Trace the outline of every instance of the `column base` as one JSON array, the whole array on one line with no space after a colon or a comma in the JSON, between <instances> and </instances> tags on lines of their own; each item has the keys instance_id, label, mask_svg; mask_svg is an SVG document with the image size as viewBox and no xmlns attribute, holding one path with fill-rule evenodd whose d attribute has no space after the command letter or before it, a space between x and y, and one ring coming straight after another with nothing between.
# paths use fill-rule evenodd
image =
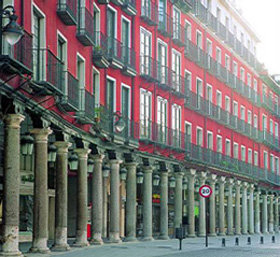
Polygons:
<instances>
[{"instance_id":1,"label":"column base","mask_svg":"<svg viewBox=\"0 0 280 257\"><path fill-rule=\"evenodd\" d=\"M110 232L109 235L109 241L107 242L112 243L122 243L122 241L119 236L119 232Z\"/></svg>"},{"instance_id":2,"label":"column base","mask_svg":"<svg viewBox=\"0 0 280 257\"><path fill-rule=\"evenodd\" d=\"M143 241L154 241L154 238L152 237L144 237L140 240Z\"/></svg>"},{"instance_id":3,"label":"column base","mask_svg":"<svg viewBox=\"0 0 280 257\"><path fill-rule=\"evenodd\" d=\"M103 245L104 243L102 239L101 238L99 239L92 239L90 240L90 244L95 245Z\"/></svg>"},{"instance_id":4,"label":"column base","mask_svg":"<svg viewBox=\"0 0 280 257\"><path fill-rule=\"evenodd\" d=\"M239 236L241 236L241 232L235 232L234 235Z\"/></svg>"},{"instance_id":5,"label":"column base","mask_svg":"<svg viewBox=\"0 0 280 257\"><path fill-rule=\"evenodd\" d=\"M270 234L266 231L267 232L262 232L262 235L266 235Z\"/></svg>"},{"instance_id":6,"label":"column base","mask_svg":"<svg viewBox=\"0 0 280 257\"><path fill-rule=\"evenodd\" d=\"M228 232L227 235L229 236L233 236L235 234L232 232Z\"/></svg>"},{"instance_id":7,"label":"column base","mask_svg":"<svg viewBox=\"0 0 280 257\"><path fill-rule=\"evenodd\" d=\"M207 235L210 237L216 237L218 235L215 233L211 233Z\"/></svg>"},{"instance_id":8,"label":"column base","mask_svg":"<svg viewBox=\"0 0 280 257\"><path fill-rule=\"evenodd\" d=\"M161 235L157 238L160 240L169 240L170 238L166 235Z\"/></svg>"},{"instance_id":9,"label":"column base","mask_svg":"<svg viewBox=\"0 0 280 257\"><path fill-rule=\"evenodd\" d=\"M198 237L205 237L207 235L205 234L201 233L203 234L199 234Z\"/></svg>"},{"instance_id":10,"label":"column base","mask_svg":"<svg viewBox=\"0 0 280 257\"><path fill-rule=\"evenodd\" d=\"M48 247L44 248L33 247L31 248L30 248L29 252L32 253L34 253L47 254L51 253L50 249Z\"/></svg>"},{"instance_id":11,"label":"column base","mask_svg":"<svg viewBox=\"0 0 280 257\"><path fill-rule=\"evenodd\" d=\"M242 232L242 235L248 235L248 232Z\"/></svg>"},{"instance_id":12,"label":"column base","mask_svg":"<svg viewBox=\"0 0 280 257\"><path fill-rule=\"evenodd\" d=\"M222 233L218 233L218 236L226 236L226 235L223 231Z\"/></svg>"},{"instance_id":13,"label":"column base","mask_svg":"<svg viewBox=\"0 0 280 257\"><path fill-rule=\"evenodd\" d=\"M13 252L0 252L0 256L13 256L24 257L24 255L19 251L15 251Z\"/></svg>"},{"instance_id":14,"label":"column base","mask_svg":"<svg viewBox=\"0 0 280 257\"><path fill-rule=\"evenodd\" d=\"M74 247L80 248L89 246L89 243L87 242L80 243L76 242L71 246Z\"/></svg>"},{"instance_id":15,"label":"column base","mask_svg":"<svg viewBox=\"0 0 280 257\"><path fill-rule=\"evenodd\" d=\"M62 244L64 245L60 244L62 245L55 244L57 245L53 245L51 249L51 251L59 252L66 251L70 251L71 248L70 247L68 244Z\"/></svg>"},{"instance_id":16,"label":"column base","mask_svg":"<svg viewBox=\"0 0 280 257\"><path fill-rule=\"evenodd\" d=\"M191 238L195 238L197 236L194 234L188 234L187 237Z\"/></svg>"},{"instance_id":17,"label":"column base","mask_svg":"<svg viewBox=\"0 0 280 257\"><path fill-rule=\"evenodd\" d=\"M136 242L137 240L137 238L133 236L128 236L130 237L127 237L123 240L126 242Z\"/></svg>"}]
</instances>

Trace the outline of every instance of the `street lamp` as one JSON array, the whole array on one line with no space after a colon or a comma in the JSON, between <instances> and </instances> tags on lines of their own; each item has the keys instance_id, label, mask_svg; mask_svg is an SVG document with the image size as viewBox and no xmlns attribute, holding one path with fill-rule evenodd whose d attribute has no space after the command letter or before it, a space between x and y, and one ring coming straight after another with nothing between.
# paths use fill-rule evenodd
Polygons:
<instances>
[{"instance_id":1,"label":"street lamp","mask_svg":"<svg viewBox=\"0 0 280 257\"><path fill-rule=\"evenodd\" d=\"M88 171L89 173L93 173L94 166L94 162L90 157L88 160Z\"/></svg>"},{"instance_id":2,"label":"street lamp","mask_svg":"<svg viewBox=\"0 0 280 257\"><path fill-rule=\"evenodd\" d=\"M137 184L143 184L144 176L143 172L139 171L139 173L138 171L136 175L137 177Z\"/></svg>"},{"instance_id":3,"label":"street lamp","mask_svg":"<svg viewBox=\"0 0 280 257\"><path fill-rule=\"evenodd\" d=\"M187 190L187 181L184 177L182 187L183 190Z\"/></svg>"},{"instance_id":4,"label":"street lamp","mask_svg":"<svg viewBox=\"0 0 280 257\"><path fill-rule=\"evenodd\" d=\"M120 173L120 177L121 181L125 181L127 177L127 172L126 168L122 167L124 168L121 168Z\"/></svg>"},{"instance_id":5,"label":"street lamp","mask_svg":"<svg viewBox=\"0 0 280 257\"><path fill-rule=\"evenodd\" d=\"M110 169L107 165L103 167L103 176L104 178L108 178L109 177Z\"/></svg>"},{"instance_id":6,"label":"street lamp","mask_svg":"<svg viewBox=\"0 0 280 257\"><path fill-rule=\"evenodd\" d=\"M78 159L77 155L72 152L72 153L69 157L68 159L69 165L70 170L77 170L78 168Z\"/></svg>"},{"instance_id":7,"label":"street lamp","mask_svg":"<svg viewBox=\"0 0 280 257\"><path fill-rule=\"evenodd\" d=\"M55 162L56 160L57 153L57 149L55 145L54 144L50 144L48 147L48 162Z\"/></svg>"},{"instance_id":8,"label":"street lamp","mask_svg":"<svg viewBox=\"0 0 280 257\"><path fill-rule=\"evenodd\" d=\"M120 112L118 111L114 113L114 116L118 117L117 118L117 120L114 125L117 132L120 133L123 131L126 125Z\"/></svg>"},{"instance_id":9,"label":"street lamp","mask_svg":"<svg viewBox=\"0 0 280 257\"><path fill-rule=\"evenodd\" d=\"M170 188L175 188L176 186L176 181L174 177L172 176L169 180L169 184Z\"/></svg>"},{"instance_id":10,"label":"street lamp","mask_svg":"<svg viewBox=\"0 0 280 257\"><path fill-rule=\"evenodd\" d=\"M9 5L4 8L3 7L3 0L1 0L0 7L0 32L1 30L0 39L0 50L2 54L2 35L6 41L11 45L13 45L17 43L23 35L24 34L23 30L18 24L16 21L18 17L19 16L15 15L16 11L12 5ZM2 19L5 18L9 18L9 20L8 24L3 27L3 23Z\"/></svg>"},{"instance_id":11,"label":"street lamp","mask_svg":"<svg viewBox=\"0 0 280 257\"><path fill-rule=\"evenodd\" d=\"M21 139L21 151L22 155L32 155L33 149L33 145L34 141L33 137L28 134L24 135Z\"/></svg>"},{"instance_id":12,"label":"street lamp","mask_svg":"<svg viewBox=\"0 0 280 257\"><path fill-rule=\"evenodd\" d=\"M160 176L157 174L156 173L153 177L153 186L158 186L160 181Z\"/></svg>"}]
</instances>

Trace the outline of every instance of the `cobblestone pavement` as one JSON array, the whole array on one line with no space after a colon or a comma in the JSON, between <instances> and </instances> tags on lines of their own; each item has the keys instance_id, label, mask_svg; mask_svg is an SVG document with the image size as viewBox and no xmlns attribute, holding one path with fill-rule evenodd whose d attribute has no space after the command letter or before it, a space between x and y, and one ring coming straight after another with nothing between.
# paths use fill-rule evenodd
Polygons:
<instances>
[{"instance_id":1,"label":"cobblestone pavement","mask_svg":"<svg viewBox=\"0 0 280 257\"><path fill-rule=\"evenodd\" d=\"M179 245L178 240L159 241L157 240L150 242L145 242L114 244L105 244L102 246L90 246L86 248L71 248L71 251L58 253L53 252L49 255L31 254L25 252L25 256L36 257L43 256L76 257L113 257L157 257L161 256L168 257L201 257L205 256L210 257L246 257L250 256L265 257L280 257L280 236L276 234L276 242L272 244L271 235L264 236L264 244L260 244L260 236L251 236L252 243L249 247L247 244L247 236L239 236L240 246L235 246L235 237L226 237L226 247L222 247L222 237L209 238L209 247L205 249L204 238L185 239L182 244L183 248L182 251L177 250ZM29 245L25 244L21 246L21 250L26 251Z\"/></svg>"}]
</instances>

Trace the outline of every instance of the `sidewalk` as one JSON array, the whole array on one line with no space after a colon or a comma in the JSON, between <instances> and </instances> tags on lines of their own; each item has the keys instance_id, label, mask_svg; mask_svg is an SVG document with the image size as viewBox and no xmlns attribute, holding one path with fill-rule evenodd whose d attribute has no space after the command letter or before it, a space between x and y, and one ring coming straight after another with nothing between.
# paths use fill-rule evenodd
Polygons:
<instances>
[{"instance_id":1,"label":"sidewalk","mask_svg":"<svg viewBox=\"0 0 280 257\"><path fill-rule=\"evenodd\" d=\"M239 236L239 246L235 246L235 236L227 237L221 237L209 238L209 246L207 250L205 247L205 238L186 238L182 244L183 249L179 252L179 240L174 239L166 241L160 240L155 240L151 242L142 242L115 244L105 244L102 246L91 246L84 248L71 248L71 251L67 252L53 252L48 255L25 253L25 256L35 257L39 256L82 257L88 256L113 257L145 257L168 256L172 256L176 255L181 256L190 256L190 252L194 254L191 256L201 256L200 252L209 252L211 249L211 255L216 256L215 251L222 252L219 250L234 252L238 255L230 255L224 254L218 256L254 256L250 254L242 255L238 251L252 251L249 249L273 249L279 251L278 257L280 254L280 235L275 235L276 243L272 243L272 235L268 235L264 236L264 244L260 244L260 236L256 235L250 237L252 242L251 246L246 245L248 236ZM28 250L31 244L21 244L20 248L24 253ZM226 247L222 247L222 238L226 238ZM265 257L276 256L267 252L266 253ZM184 254L182 253L188 253L188 255ZM211 256L207 254L206 256ZM194 253L197 252L197 255Z\"/></svg>"}]
</instances>

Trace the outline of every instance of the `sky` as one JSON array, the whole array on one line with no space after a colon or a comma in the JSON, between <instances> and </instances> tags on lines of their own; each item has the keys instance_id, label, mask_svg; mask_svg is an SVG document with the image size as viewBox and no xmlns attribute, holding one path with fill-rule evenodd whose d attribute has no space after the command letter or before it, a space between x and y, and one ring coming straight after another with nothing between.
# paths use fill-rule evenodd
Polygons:
<instances>
[{"instance_id":1,"label":"sky","mask_svg":"<svg viewBox=\"0 0 280 257\"><path fill-rule=\"evenodd\" d=\"M271 75L274 74L280 74L280 0L236 0L237 7L241 8L243 15L256 32L261 41L257 46L257 56L260 62L263 62Z\"/></svg>"}]
</instances>

